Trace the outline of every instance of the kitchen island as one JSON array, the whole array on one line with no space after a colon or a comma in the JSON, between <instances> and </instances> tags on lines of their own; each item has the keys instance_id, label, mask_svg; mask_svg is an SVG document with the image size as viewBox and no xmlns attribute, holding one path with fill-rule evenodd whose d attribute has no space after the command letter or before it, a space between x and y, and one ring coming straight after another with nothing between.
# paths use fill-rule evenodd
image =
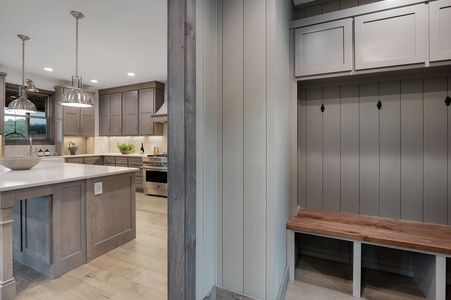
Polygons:
<instances>
[{"instance_id":1,"label":"kitchen island","mask_svg":"<svg viewBox=\"0 0 451 300\"><path fill-rule=\"evenodd\" d=\"M0 166L0 241L0 300L15 298L15 283L12 264L13 258L53 279L135 238L136 234L135 193L135 168L69 164L47 161L43 161L30 170L16 171Z\"/></svg>"}]
</instances>

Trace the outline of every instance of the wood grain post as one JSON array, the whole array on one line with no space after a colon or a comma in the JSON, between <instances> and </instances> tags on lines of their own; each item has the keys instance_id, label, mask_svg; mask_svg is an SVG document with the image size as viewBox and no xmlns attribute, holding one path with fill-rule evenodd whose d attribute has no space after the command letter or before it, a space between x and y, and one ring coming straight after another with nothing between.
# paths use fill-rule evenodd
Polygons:
<instances>
[{"instance_id":1,"label":"wood grain post","mask_svg":"<svg viewBox=\"0 0 451 300\"><path fill-rule=\"evenodd\" d=\"M169 154L168 161L168 300L195 299L196 281L195 259L196 249L196 135L195 75L195 0L168 0L168 7L168 143Z\"/></svg>"},{"instance_id":2,"label":"wood grain post","mask_svg":"<svg viewBox=\"0 0 451 300\"><path fill-rule=\"evenodd\" d=\"M8 197L9 193L0 193L0 201L1 205L0 216L0 283L0 300L5 300L14 299L15 297L16 284L13 276L12 253L12 222L13 224L12 210L14 203L13 197Z\"/></svg>"}]
</instances>

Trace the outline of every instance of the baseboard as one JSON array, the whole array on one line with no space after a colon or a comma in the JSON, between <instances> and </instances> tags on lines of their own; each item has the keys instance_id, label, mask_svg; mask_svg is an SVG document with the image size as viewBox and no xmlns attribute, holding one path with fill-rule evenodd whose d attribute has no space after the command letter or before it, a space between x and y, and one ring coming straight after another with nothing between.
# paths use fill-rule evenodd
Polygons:
<instances>
[{"instance_id":1,"label":"baseboard","mask_svg":"<svg viewBox=\"0 0 451 300\"><path fill-rule=\"evenodd\" d=\"M233 291L224 289L220 287L216 287L216 294L217 300L259 300L259 299L249 296Z\"/></svg>"},{"instance_id":2,"label":"baseboard","mask_svg":"<svg viewBox=\"0 0 451 300\"><path fill-rule=\"evenodd\" d=\"M284 300L287 290L289 278L289 270L288 265L287 265L284 272L277 296L276 300Z\"/></svg>"},{"instance_id":3,"label":"baseboard","mask_svg":"<svg viewBox=\"0 0 451 300\"><path fill-rule=\"evenodd\" d=\"M210 291L207 296L204 297L204 300L216 300L216 286L213 286L211 290Z\"/></svg>"}]
</instances>

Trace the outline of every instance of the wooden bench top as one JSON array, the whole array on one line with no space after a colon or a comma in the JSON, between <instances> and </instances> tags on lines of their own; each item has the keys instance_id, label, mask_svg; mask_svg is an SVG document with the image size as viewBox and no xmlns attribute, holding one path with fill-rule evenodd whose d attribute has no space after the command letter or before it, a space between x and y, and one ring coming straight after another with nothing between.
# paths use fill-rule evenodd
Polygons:
<instances>
[{"instance_id":1,"label":"wooden bench top","mask_svg":"<svg viewBox=\"0 0 451 300\"><path fill-rule=\"evenodd\" d=\"M451 254L451 226L433 224L381 217L354 214L350 213L337 212L304 208L300 208L298 212L297 216L290 216L286 225L287 229L308 233L319 234L327 236L346 238L352 240L357 240L427 251L447 254Z\"/></svg>"}]
</instances>

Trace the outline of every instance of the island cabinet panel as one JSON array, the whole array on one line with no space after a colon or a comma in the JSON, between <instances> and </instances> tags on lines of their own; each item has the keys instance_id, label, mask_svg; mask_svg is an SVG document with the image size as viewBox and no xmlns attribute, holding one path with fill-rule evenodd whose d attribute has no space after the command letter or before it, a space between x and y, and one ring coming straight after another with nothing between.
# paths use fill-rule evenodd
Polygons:
<instances>
[{"instance_id":1,"label":"island cabinet panel","mask_svg":"<svg viewBox=\"0 0 451 300\"><path fill-rule=\"evenodd\" d=\"M87 241L88 245L87 250L88 261L93 259L135 238L136 234L135 190L135 185L134 183L135 177L133 172L128 174L104 177L87 180L87 233L88 231ZM94 195L94 184L97 182L102 182L103 188L103 193L98 195Z\"/></svg>"},{"instance_id":2,"label":"island cabinet panel","mask_svg":"<svg viewBox=\"0 0 451 300\"><path fill-rule=\"evenodd\" d=\"M355 70L421 63L424 63L426 59L426 42L427 44L426 31L427 27L426 20L426 5L421 4L355 17Z\"/></svg>"},{"instance_id":3,"label":"island cabinet panel","mask_svg":"<svg viewBox=\"0 0 451 300\"><path fill-rule=\"evenodd\" d=\"M52 226L54 241L53 240L54 262L53 260L54 269L53 274L49 274L51 278L57 277L79 266L83 265L87 261L86 256L86 191L85 180L56 185L54 189L53 206L53 222Z\"/></svg>"},{"instance_id":4,"label":"island cabinet panel","mask_svg":"<svg viewBox=\"0 0 451 300\"><path fill-rule=\"evenodd\" d=\"M138 135L139 131L138 122L138 110L139 105L138 100L138 91L130 91L122 93L123 101L123 135Z\"/></svg>"},{"instance_id":5,"label":"island cabinet panel","mask_svg":"<svg viewBox=\"0 0 451 300\"><path fill-rule=\"evenodd\" d=\"M441 0L429 2L429 23L430 31L429 29L430 45L430 61L433 62L434 61L447 60L451 59L451 40L450 36L451 20L451 0Z\"/></svg>"},{"instance_id":6,"label":"island cabinet panel","mask_svg":"<svg viewBox=\"0 0 451 300\"><path fill-rule=\"evenodd\" d=\"M352 71L353 48L352 41L352 19L346 19L335 21L322 24L304 27L295 30L295 76L302 76L347 71Z\"/></svg>"}]
</instances>

